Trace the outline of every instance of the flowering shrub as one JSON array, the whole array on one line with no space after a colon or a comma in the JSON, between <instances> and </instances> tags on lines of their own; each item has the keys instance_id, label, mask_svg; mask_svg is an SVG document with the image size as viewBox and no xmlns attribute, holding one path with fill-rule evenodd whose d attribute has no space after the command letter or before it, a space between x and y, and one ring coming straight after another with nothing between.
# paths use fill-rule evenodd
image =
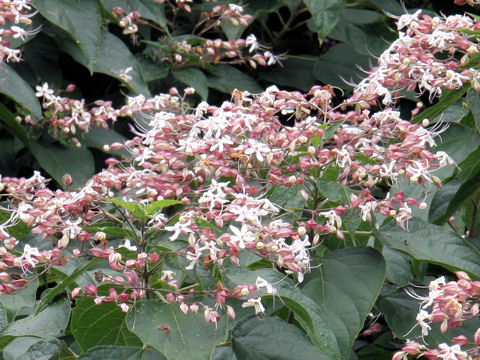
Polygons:
<instances>
[{"instance_id":1,"label":"flowering shrub","mask_svg":"<svg viewBox=\"0 0 480 360\"><path fill-rule=\"evenodd\" d=\"M343 99L335 87L317 84L302 91L281 89L273 84L264 89L233 65L252 71L294 60L267 46L267 36L274 48L290 30L310 24L322 41L327 34L344 42L326 53L349 43L341 34L346 28L340 21L346 4L334 1L328 6L313 1L253 7L209 1L84 1L0 1L2 74L18 87L0 88L0 92L15 100L0 106L2 124L25 148L43 169L25 177L1 175L2 207L0 211L0 344L5 358L30 357L40 351L50 358L98 358L213 359L349 359L354 348L359 359L371 359L374 352L385 358L406 359L411 355L435 359L468 359L478 355L478 330L454 335L450 342L439 335L476 319L480 260L475 244L477 210L479 89L477 72L479 23L475 16L430 16L418 11L396 18L398 37L379 55L378 64ZM92 72L108 74L129 92L124 103L114 95L100 100L69 81L37 81L27 85L21 67L12 67L22 53L10 39L27 40L27 35L36 37L24 46L25 65L42 35ZM454 271L460 280L448 282L444 277L430 282L428 295L403 288L411 282L424 283L425 278L442 273L429 263ZM426 98L440 102L423 110L423 102L404 110L412 91L429 94ZM106 160L93 175L93 162L88 147L99 149ZM271 14L280 17L281 29L276 35L266 26ZM169 77L168 90L151 97L157 80ZM242 33L248 27L263 27L265 36ZM123 123L131 126L128 137L112 130ZM226 100L208 89L227 92L235 88ZM396 345L394 338L417 340ZM323 23L318 14L333 15Z\"/></svg>"}]
</instances>

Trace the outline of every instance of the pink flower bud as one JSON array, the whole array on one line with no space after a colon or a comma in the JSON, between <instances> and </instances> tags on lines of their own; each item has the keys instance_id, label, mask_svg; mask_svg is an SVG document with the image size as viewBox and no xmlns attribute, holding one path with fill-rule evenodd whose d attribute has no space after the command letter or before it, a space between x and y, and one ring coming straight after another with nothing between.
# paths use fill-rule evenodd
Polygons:
<instances>
[{"instance_id":1,"label":"pink flower bud","mask_svg":"<svg viewBox=\"0 0 480 360\"><path fill-rule=\"evenodd\" d=\"M76 297L81 293L82 289L79 287L75 288L74 288L71 293L71 295L72 299Z\"/></svg>"},{"instance_id":2,"label":"pink flower bud","mask_svg":"<svg viewBox=\"0 0 480 360\"><path fill-rule=\"evenodd\" d=\"M89 284L85 286L85 291L88 295L92 296L96 296L98 292L98 290L96 286L92 284Z\"/></svg>"}]
</instances>

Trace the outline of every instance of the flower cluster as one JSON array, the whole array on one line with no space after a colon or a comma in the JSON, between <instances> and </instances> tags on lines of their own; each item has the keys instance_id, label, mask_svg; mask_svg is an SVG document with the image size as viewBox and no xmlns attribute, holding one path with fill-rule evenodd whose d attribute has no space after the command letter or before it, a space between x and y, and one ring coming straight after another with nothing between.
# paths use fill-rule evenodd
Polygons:
<instances>
[{"instance_id":1,"label":"flower cluster","mask_svg":"<svg viewBox=\"0 0 480 360\"><path fill-rule=\"evenodd\" d=\"M412 293L410 294L421 301L420 310L417 316L417 322L422 330L422 336L427 336L431 328L430 323L440 323L440 329L444 334L448 329L460 327L467 320L477 317L480 312L479 308L480 290L480 281L473 281L464 271L459 271L455 273L459 280L447 282L443 276L429 283L429 296L423 297ZM432 360L440 359L463 360L477 358L480 354L480 329L473 334L473 338L471 339L464 335L459 335L452 339L455 345L451 346L444 343L440 344L438 348L430 349L426 346L413 341L408 341L406 345L398 352L393 357L394 360L406 360L409 355L423 356ZM430 312L426 311L430 308Z\"/></svg>"},{"instance_id":2,"label":"flower cluster","mask_svg":"<svg viewBox=\"0 0 480 360\"><path fill-rule=\"evenodd\" d=\"M408 180L413 183L438 182L432 172L448 164L448 156L442 153L432 154L426 147L434 145L434 132L401 119L398 112L388 109L375 113L351 110L342 111L332 105L334 95L330 88L317 86L306 94L284 91L272 87L257 95L235 90L230 100L217 107L203 102L190 111L175 90L153 98L132 97L122 109L107 111L118 116L136 116L137 126L134 138L123 143L109 144L104 150L124 149L132 155L124 159L107 159L108 168L97 174L77 191L48 190L44 179L37 175L30 179L2 178L1 186L11 199L9 220L3 224L4 247L0 257L6 268L16 268L17 277L27 279L34 267L65 263L76 256L92 256L107 260L113 273L100 279L125 288L120 294L113 287L108 295L99 295L94 284L74 292L94 296L97 303L116 302L126 311L129 303L149 292L159 293L167 302L177 302L184 312L203 309L207 321L216 322L220 308L232 317L235 311L224 303L230 297L244 299L244 307L254 307L256 313L263 311L262 299L255 291L263 287L272 295L275 290L261 278L254 284L236 284L225 280L212 289L183 289L169 271L160 276L161 287L154 289L147 279L162 270L164 256L174 255L185 259L185 271L202 268L241 266L241 253L247 251L275 265L301 282L312 267L309 250L317 244L321 235L333 234L340 239L344 239L342 215L349 210L357 211L362 220L370 222L375 211L394 218L403 227L411 216L410 206L424 206L417 199L406 198L401 191L378 200L371 192L376 183ZM296 222L286 221L287 212L264 195L277 187L297 187L304 201L303 216ZM52 249L41 252L36 248L25 247L21 256L12 251L17 241L8 231L20 221L31 227L31 232L52 243ZM336 181L351 193L345 204L333 206L318 182L328 171L336 173ZM119 239L105 233L94 224L106 222L129 223L128 242L118 243ZM156 204L175 199L178 209L171 214L155 210ZM46 87L38 89L54 109L58 99ZM196 299L200 294L214 300L216 308ZM284 126L278 118L286 116L294 119L293 127ZM165 244L163 250L147 245L159 241ZM168 250L168 243L185 244ZM133 252L125 255L123 248ZM5 285L15 286L6 280Z\"/></svg>"},{"instance_id":3,"label":"flower cluster","mask_svg":"<svg viewBox=\"0 0 480 360\"><path fill-rule=\"evenodd\" d=\"M31 0L0 0L0 63L5 62L17 62L21 61L21 49L10 48L12 40L26 40L26 37L37 33L39 29L28 29L32 23L31 17L35 15L30 4Z\"/></svg>"},{"instance_id":4,"label":"flower cluster","mask_svg":"<svg viewBox=\"0 0 480 360\"><path fill-rule=\"evenodd\" d=\"M375 104L377 99L382 98L383 105L389 105L404 91L416 90L429 92L431 97L440 96L443 89L457 89L470 82L475 90L480 90L480 85L477 70L470 67L470 61L479 51L478 45L472 31L478 31L480 24L477 20L466 16L454 15L443 18L426 15L419 10L413 14L402 15L398 20L397 25L400 35L378 59L378 66L372 69L368 77L359 83L354 94L350 100L356 102L363 102L363 106ZM456 60L461 57L460 61Z\"/></svg>"},{"instance_id":5,"label":"flower cluster","mask_svg":"<svg viewBox=\"0 0 480 360\"><path fill-rule=\"evenodd\" d=\"M165 302L176 303L184 313L203 311L206 322L217 323L221 310L231 317L236 313L228 301L243 300L243 307L253 307L256 314L263 313L262 295L276 296L275 285L260 277L253 282L236 282L229 278L229 271L244 265L242 255L247 253L301 282L312 267L310 252L324 236L345 239L345 214L355 214L363 222L374 222L374 213L392 217L405 229L412 214L412 206L427 207L422 198L409 198L402 192L388 193L383 199L372 195L377 184L394 184L404 181L415 184L440 183L434 172L452 162L444 152L431 153L438 132L421 125L408 122L391 106L375 112L364 105L367 94L369 103L386 94L380 87L359 87L348 102L335 106L335 94L330 86L314 86L309 92L283 91L273 86L258 94L235 90L231 99L218 106L202 102L192 109L184 99L195 91L188 87L182 96L175 90L150 98L142 96L130 97L123 107L115 110L109 102L97 101L94 108L87 109L83 102L58 96L46 84L37 89L37 96L42 97L48 123L53 129L75 134L78 129L86 131L92 126L103 126L119 117L131 117L135 120L134 137L124 142L105 145L105 151L122 149L129 156L106 159L107 168L89 179L84 186L73 191L48 189L46 180L36 173L31 179L1 178L0 187L9 201L8 211L10 215L1 227L0 267L6 271L1 280L4 294L20 288L51 266L64 264L74 258L92 256L104 260L109 273L99 273L95 283L72 290L72 296L83 294L93 297L96 303L115 302L126 312L137 298L156 296ZM215 272L215 284L196 284L192 276L187 282L166 265L166 258L174 256L185 274L198 270ZM46 245L41 248L20 245L13 231L21 222ZM296 197L295 209L275 203L271 194L288 191ZM250 37L244 42L253 52L259 48L255 38ZM103 283L111 284L108 295L100 292L98 286ZM331 183L340 188L343 198L329 191ZM439 94L432 86L424 89Z\"/></svg>"}]
</instances>

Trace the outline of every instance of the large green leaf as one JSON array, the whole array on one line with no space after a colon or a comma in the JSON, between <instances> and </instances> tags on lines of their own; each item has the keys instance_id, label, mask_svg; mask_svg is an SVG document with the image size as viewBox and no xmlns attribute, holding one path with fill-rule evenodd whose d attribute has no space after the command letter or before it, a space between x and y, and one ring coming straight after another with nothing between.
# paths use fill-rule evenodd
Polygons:
<instances>
[{"instance_id":1,"label":"large green leaf","mask_svg":"<svg viewBox=\"0 0 480 360\"><path fill-rule=\"evenodd\" d=\"M309 275L303 288L304 293L315 301L324 312L328 327L335 335L340 351L339 359L348 359L355 339L362 328L366 317L371 310L379 294L385 278L386 265L382 255L372 248L358 247L338 250L331 253L322 260L321 266Z\"/></svg>"},{"instance_id":2,"label":"large green leaf","mask_svg":"<svg viewBox=\"0 0 480 360\"><path fill-rule=\"evenodd\" d=\"M478 199L480 196L480 170L477 173L473 175L459 187L457 191L453 197L450 201L446 212L442 220L446 220L458 210L466 204L469 200L474 199Z\"/></svg>"},{"instance_id":3,"label":"large green leaf","mask_svg":"<svg viewBox=\"0 0 480 360\"><path fill-rule=\"evenodd\" d=\"M124 360L165 360L165 357L156 351L152 349L141 347L132 347L109 345L100 345L102 346L97 346L79 357L78 360L108 360L110 359L115 360L119 359Z\"/></svg>"},{"instance_id":4,"label":"large green leaf","mask_svg":"<svg viewBox=\"0 0 480 360\"><path fill-rule=\"evenodd\" d=\"M228 346L217 347L216 349L212 356L211 360L237 360L237 359L233 351L232 347Z\"/></svg>"},{"instance_id":5,"label":"large green leaf","mask_svg":"<svg viewBox=\"0 0 480 360\"><path fill-rule=\"evenodd\" d=\"M29 141L27 133L24 127L23 127L15 121L15 117L4 105L0 103L0 120L8 131L22 142L25 146L29 146Z\"/></svg>"},{"instance_id":6,"label":"large green leaf","mask_svg":"<svg viewBox=\"0 0 480 360\"><path fill-rule=\"evenodd\" d=\"M312 360L318 360L329 359L323 354L319 353L318 348L316 348L299 328L282 320L271 318L262 319L256 318L249 318L241 322L234 328L232 335L232 346L238 360L289 360L293 359Z\"/></svg>"},{"instance_id":7,"label":"large green leaf","mask_svg":"<svg viewBox=\"0 0 480 360\"><path fill-rule=\"evenodd\" d=\"M480 94L476 91L472 89L470 89L467 94L467 98L468 104L471 110L474 117L477 130L477 131L480 130Z\"/></svg>"},{"instance_id":8,"label":"large green leaf","mask_svg":"<svg viewBox=\"0 0 480 360\"><path fill-rule=\"evenodd\" d=\"M476 278L480 278L480 252L473 246L464 239L453 232L443 227L427 223L416 218L414 218L408 221L408 231L401 228L394 222L391 222L374 231L377 237L383 242L392 248L409 254L418 260L428 261L445 267L450 270L462 270L467 272Z\"/></svg>"},{"instance_id":9,"label":"large green leaf","mask_svg":"<svg viewBox=\"0 0 480 360\"><path fill-rule=\"evenodd\" d=\"M449 216L447 214L450 212L449 207L450 202L455 196L455 195L462 184L460 180L455 178L444 185L436 192L433 198L430 209L428 219L429 221L439 225L444 223L448 220Z\"/></svg>"},{"instance_id":10,"label":"large green leaf","mask_svg":"<svg viewBox=\"0 0 480 360\"><path fill-rule=\"evenodd\" d=\"M314 27L317 33L318 38L321 43L324 39L335 26L339 20L345 8L345 0L324 0L320 1L316 0L303 0L309 11L312 16Z\"/></svg>"},{"instance_id":11,"label":"large green leaf","mask_svg":"<svg viewBox=\"0 0 480 360\"><path fill-rule=\"evenodd\" d=\"M341 41L351 46L354 51L366 56L379 55L388 47L388 42L396 39L397 35L386 23L386 17L375 11L360 9L345 9L344 13L335 27L327 37Z\"/></svg>"},{"instance_id":12,"label":"large green leaf","mask_svg":"<svg viewBox=\"0 0 480 360\"><path fill-rule=\"evenodd\" d=\"M37 120L42 117L42 111L41 106L33 90L11 67L4 63L0 67L0 93L7 96L19 104L29 112L33 118Z\"/></svg>"},{"instance_id":13,"label":"large green leaf","mask_svg":"<svg viewBox=\"0 0 480 360\"><path fill-rule=\"evenodd\" d=\"M143 343L151 346L159 351L169 360L209 360L217 344L226 340L226 320L222 318L216 326L205 321L202 313L194 314L190 313L186 315L180 310L178 304L167 304L151 300L144 300L137 303L133 310L129 315L127 319L128 328L134 333L139 336ZM170 330L168 335L160 328L166 325Z\"/></svg>"},{"instance_id":14,"label":"large green leaf","mask_svg":"<svg viewBox=\"0 0 480 360\"><path fill-rule=\"evenodd\" d=\"M47 295L43 297L37 306L37 313L42 310L43 307L51 301L58 295L67 289L73 287L76 279L91 267L94 266L103 260L99 258L94 258L88 262L82 267L77 268L74 272L59 282L54 288L50 289Z\"/></svg>"},{"instance_id":15,"label":"large green leaf","mask_svg":"<svg viewBox=\"0 0 480 360\"><path fill-rule=\"evenodd\" d=\"M210 87L225 93L229 93L236 89L246 90L253 93L259 93L263 91L262 87L252 78L243 72L237 69L232 66L224 65L219 65L215 67L217 70L214 75L207 77L208 85Z\"/></svg>"},{"instance_id":16,"label":"large green leaf","mask_svg":"<svg viewBox=\"0 0 480 360\"><path fill-rule=\"evenodd\" d=\"M282 61L282 67L276 67L260 73L259 77L277 85L286 86L300 89L307 92L312 88L316 83L313 73L317 58L316 56L306 55L297 56L293 55Z\"/></svg>"},{"instance_id":17,"label":"large green leaf","mask_svg":"<svg viewBox=\"0 0 480 360\"><path fill-rule=\"evenodd\" d=\"M236 267L229 269L226 273L229 288L242 284L249 283L254 284L258 276L264 279L269 283L273 284L282 301L280 305L284 304L295 314L295 318L306 331L310 339L319 349L318 351L329 359L336 359L340 353L337 343L336 334L331 329L326 318L324 309L318 305L316 301L305 294L300 287L295 285L293 281L277 271L273 269L257 269L253 271L245 268Z\"/></svg>"},{"instance_id":18,"label":"large green leaf","mask_svg":"<svg viewBox=\"0 0 480 360\"><path fill-rule=\"evenodd\" d=\"M92 66L91 71L97 73L102 73L113 77L125 84L131 91L149 96L150 94L148 87L143 78L141 69L135 57L124 43L119 38L107 31L102 31L99 37L101 40L101 47L95 64ZM78 62L85 66L88 66L88 60L80 50L76 44L68 39L64 38L59 38L60 45L63 50L67 52ZM128 80L122 75L125 74L132 78Z\"/></svg>"},{"instance_id":19,"label":"large green leaf","mask_svg":"<svg viewBox=\"0 0 480 360\"><path fill-rule=\"evenodd\" d=\"M79 148L72 146L64 146L51 143L41 142L32 142L30 146L32 153L42 168L47 172L60 184L62 184L62 177L67 173L71 175L74 181L72 187L83 185L94 173L94 162L92 154L85 147Z\"/></svg>"},{"instance_id":20,"label":"large green leaf","mask_svg":"<svg viewBox=\"0 0 480 360\"><path fill-rule=\"evenodd\" d=\"M166 20L164 10L164 5L160 3L149 0L100 0L101 5L111 13L115 7L120 7L127 13L138 11L141 17L152 21L165 28L166 28Z\"/></svg>"},{"instance_id":21,"label":"large green leaf","mask_svg":"<svg viewBox=\"0 0 480 360\"><path fill-rule=\"evenodd\" d=\"M455 103L471 88L470 85L464 85L461 89L455 90L442 90L442 95L438 103L428 108L423 111L418 115L411 120L414 123L418 123L425 119L431 120L435 118L444 112L450 106Z\"/></svg>"},{"instance_id":22,"label":"large green leaf","mask_svg":"<svg viewBox=\"0 0 480 360\"><path fill-rule=\"evenodd\" d=\"M207 78L201 70L197 68L187 68L171 72L174 77L183 83L189 85L187 86L193 87L203 100L206 100L208 96L208 87Z\"/></svg>"},{"instance_id":23,"label":"large green leaf","mask_svg":"<svg viewBox=\"0 0 480 360\"><path fill-rule=\"evenodd\" d=\"M53 340L63 335L69 320L71 311L69 300L64 300L51 305L37 315L32 315L13 322L6 327L0 334L2 336L8 335L17 337L24 336L32 336L39 337L46 340Z\"/></svg>"},{"instance_id":24,"label":"large green leaf","mask_svg":"<svg viewBox=\"0 0 480 360\"><path fill-rule=\"evenodd\" d=\"M2 295L0 298L0 302L7 315L8 322L13 321L18 314L28 314L32 311L36 301L36 294L39 283L37 279L37 281L35 281L25 288L17 293L12 295Z\"/></svg>"},{"instance_id":25,"label":"large green leaf","mask_svg":"<svg viewBox=\"0 0 480 360\"><path fill-rule=\"evenodd\" d=\"M478 148L470 153L459 165L459 166L461 170L460 174L462 179L467 180L471 179L476 173L480 171L480 147L478 147Z\"/></svg>"},{"instance_id":26,"label":"large green leaf","mask_svg":"<svg viewBox=\"0 0 480 360\"><path fill-rule=\"evenodd\" d=\"M480 142L479 138L475 132L470 128L463 126L459 124L453 123L441 135L436 141L437 143L436 151L444 151L458 164L465 160L471 152L479 146Z\"/></svg>"},{"instance_id":27,"label":"large green leaf","mask_svg":"<svg viewBox=\"0 0 480 360\"><path fill-rule=\"evenodd\" d=\"M332 48L324 55L320 56L315 64L314 73L315 78L327 84L330 84L344 88L349 87L345 81L350 81L357 83L363 76L362 72L360 68L369 69L369 57L357 53L349 46L345 44L338 44Z\"/></svg>"},{"instance_id":28,"label":"large green leaf","mask_svg":"<svg viewBox=\"0 0 480 360\"><path fill-rule=\"evenodd\" d=\"M386 279L400 286L406 286L413 280L413 276L410 268L411 266L410 262L412 259L409 255L394 249L390 248L389 246L385 245L382 250L382 254L386 262Z\"/></svg>"},{"instance_id":29,"label":"large green leaf","mask_svg":"<svg viewBox=\"0 0 480 360\"><path fill-rule=\"evenodd\" d=\"M93 72L102 45L101 30L101 21L100 10L95 0L36 0L34 5L45 18L68 33L79 47L86 58L86 65L89 70Z\"/></svg>"},{"instance_id":30,"label":"large green leaf","mask_svg":"<svg viewBox=\"0 0 480 360\"><path fill-rule=\"evenodd\" d=\"M89 132L82 134L81 138L82 144L88 147L95 148L101 150L103 150L104 145L109 145L115 142L123 143L126 139L124 136L112 129L105 129L101 127L96 127L89 129ZM123 149L117 150L110 150L109 153L110 154L127 157L129 154L127 150Z\"/></svg>"},{"instance_id":31,"label":"large green leaf","mask_svg":"<svg viewBox=\"0 0 480 360\"><path fill-rule=\"evenodd\" d=\"M103 303L99 305L94 304L93 300L89 298L77 299L76 306L72 311L71 331L82 350L86 351L98 345L138 346L143 346L139 338L128 330L125 321L126 314L122 312L119 306L113 303Z\"/></svg>"}]
</instances>

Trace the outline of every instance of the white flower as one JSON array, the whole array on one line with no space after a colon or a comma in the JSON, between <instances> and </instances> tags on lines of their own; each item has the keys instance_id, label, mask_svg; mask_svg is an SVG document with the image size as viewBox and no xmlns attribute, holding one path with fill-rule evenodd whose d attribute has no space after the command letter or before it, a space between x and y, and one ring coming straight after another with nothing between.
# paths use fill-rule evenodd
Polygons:
<instances>
[{"instance_id":1,"label":"white flower","mask_svg":"<svg viewBox=\"0 0 480 360\"><path fill-rule=\"evenodd\" d=\"M430 321L430 314L424 310L419 310L421 311L417 314L416 319L417 322L420 326L422 330L422 336L427 336L429 331L431 328L426 321Z\"/></svg>"},{"instance_id":2,"label":"white flower","mask_svg":"<svg viewBox=\"0 0 480 360\"><path fill-rule=\"evenodd\" d=\"M45 83L41 86L36 86L36 91L37 91L35 95L38 97L44 97L48 100L50 100L50 99L54 93L55 92L51 89L49 87L48 83Z\"/></svg>"},{"instance_id":3,"label":"white flower","mask_svg":"<svg viewBox=\"0 0 480 360\"><path fill-rule=\"evenodd\" d=\"M137 249L138 248L134 245L131 245L131 243L129 239L126 239L123 245L118 246L121 247L122 247L127 249L131 251L136 251Z\"/></svg>"},{"instance_id":4,"label":"white flower","mask_svg":"<svg viewBox=\"0 0 480 360\"><path fill-rule=\"evenodd\" d=\"M259 44L255 35L251 34L246 38L246 46L250 46L249 47L248 51L251 53L255 52L259 47Z\"/></svg>"},{"instance_id":5,"label":"white flower","mask_svg":"<svg viewBox=\"0 0 480 360\"><path fill-rule=\"evenodd\" d=\"M243 224L240 230L236 227L232 225L228 226L234 235L231 236L231 240L236 243L238 243L239 248L244 249L245 247L245 243L255 241L255 236L253 233L246 224Z\"/></svg>"},{"instance_id":6,"label":"white flower","mask_svg":"<svg viewBox=\"0 0 480 360\"><path fill-rule=\"evenodd\" d=\"M452 346L451 347L444 343L443 343L439 345L439 349L441 349L440 355L436 355L440 358L444 360L450 360L467 359L468 357L468 353L464 351L461 350L460 345L457 344Z\"/></svg>"},{"instance_id":7,"label":"white flower","mask_svg":"<svg viewBox=\"0 0 480 360\"><path fill-rule=\"evenodd\" d=\"M277 290L269 283L264 279L260 277L257 277L255 284L255 285L257 288L258 289L266 288L267 293L273 295L277 293Z\"/></svg>"},{"instance_id":8,"label":"white flower","mask_svg":"<svg viewBox=\"0 0 480 360\"><path fill-rule=\"evenodd\" d=\"M265 309L262 304L261 302L261 298L260 297L258 298L254 298L250 299L242 304L242 308L253 307L255 308L255 314L264 313Z\"/></svg>"}]
</instances>

